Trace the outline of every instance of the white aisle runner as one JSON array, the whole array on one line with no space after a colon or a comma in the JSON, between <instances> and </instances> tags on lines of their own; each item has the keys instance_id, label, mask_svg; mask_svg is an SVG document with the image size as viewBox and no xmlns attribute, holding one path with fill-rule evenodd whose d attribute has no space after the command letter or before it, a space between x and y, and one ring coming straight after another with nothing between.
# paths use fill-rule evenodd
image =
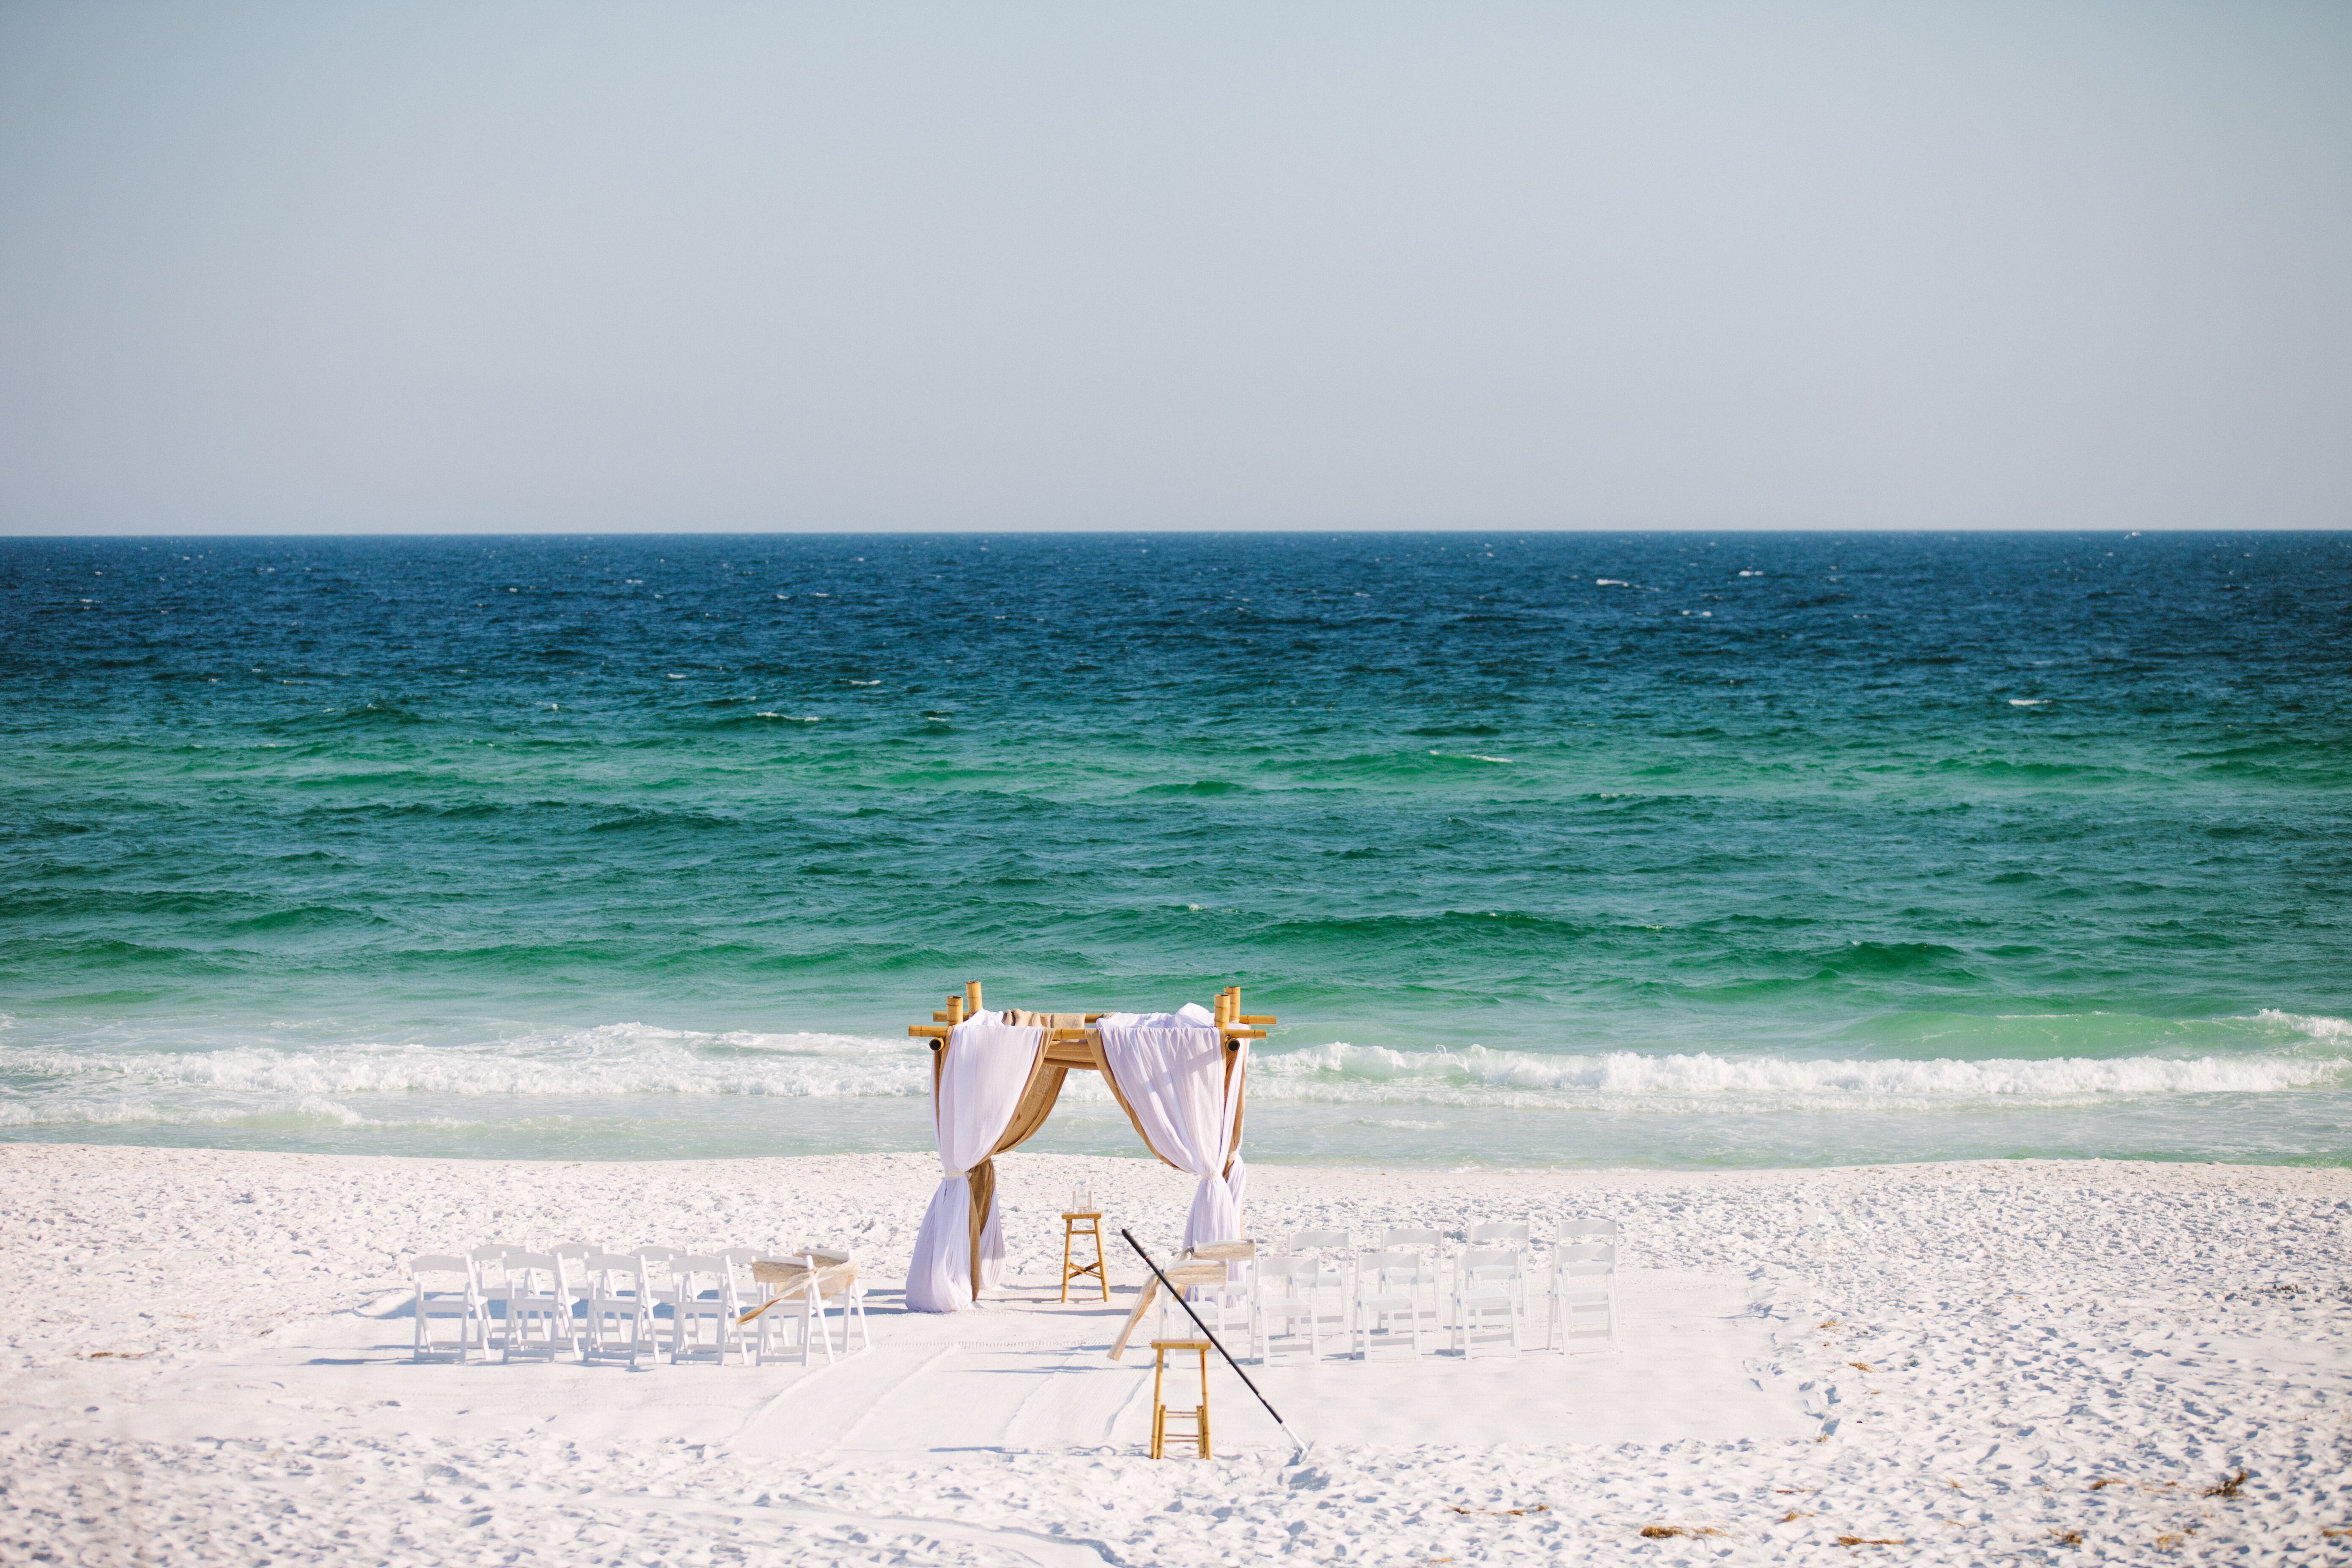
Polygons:
<instances>
[{"instance_id":1,"label":"white aisle runner","mask_svg":"<svg viewBox=\"0 0 2352 1568\"><path fill-rule=\"evenodd\" d=\"M460 1437L530 1432L583 1441L662 1437L777 1455L1143 1448L1148 1437L1150 1355L1140 1341L1116 1364L1103 1354L1134 1300L1123 1289L1108 1304L1060 1304L1042 1287L950 1316L904 1312L881 1290L869 1300L876 1349L830 1365L667 1366L633 1372L619 1364L414 1365L406 1316L344 1314L290 1324L248 1349L163 1364L88 1363L19 1377L8 1401L16 1418L62 1434L80 1430L170 1440L396 1430ZM1637 1270L1622 1275L1626 1342L1621 1354L1530 1353L1465 1364L1451 1355L1363 1365L1347 1362L1247 1369L1303 1436L1328 1443L1548 1444L1811 1436L1819 1430L1789 1379L1769 1375L1772 1325L1749 1309L1744 1285L1730 1277ZM1212 1355L1212 1410L1219 1451L1286 1451L1288 1446L1233 1373Z\"/></svg>"}]
</instances>

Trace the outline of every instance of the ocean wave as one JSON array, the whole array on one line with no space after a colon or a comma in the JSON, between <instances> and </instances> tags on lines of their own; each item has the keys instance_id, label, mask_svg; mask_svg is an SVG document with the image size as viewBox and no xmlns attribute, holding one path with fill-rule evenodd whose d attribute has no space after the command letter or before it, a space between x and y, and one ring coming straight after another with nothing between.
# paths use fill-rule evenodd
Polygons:
<instances>
[{"instance_id":1,"label":"ocean wave","mask_svg":"<svg viewBox=\"0 0 2352 1568\"><path fill-rule=\"evenodd\" d=\"M365 1044L294 1049L249 1044L203 1050L13 1049L0 1053L0 1074L12 1080L42 1079L41 1088L9 1103L20 1110L46 1100L80 1100L103 1085L120 1103L173 1089L216 1095L331 1098L410 1093L466 1097L637 1096L687 1094L832 1098L915 1097L929 1092L929 1052L922 1043L835 1034L698 1033L623 1024L468 1047Z\"/></svg>"},{"instance_id":2,"label":"ocean wave","mask_svg":"<svg viewBox=\"0 0 2352 1568\"><path fill-rule=\"evenodd\" d=\"M1253 1100L1688 1110L1773 1107L1877 1107L2049 1104L2186 1094L2271 1093L2345 1084L2348 1067L2343 1060L2265 1053L2242 1056L1888 1060L1736 1057L1709 1053L1540 1055L1474 1046L1463 1050L1404 1051L1337 1042L1292 1051L1263 1053L1253 1065Z\"/></svg>"},{"instance_id":3,"label":"ocean wave","mask_svg":"<svg viewBox=\"0 0 2352 1568\"><path fill-rule=\"evenodd\" d=\"M118 1029L70 1043L0 1013L0 1128L136 1125L372 1127L450 1117L503 1121L557 1113L660 1118L659 1101L698 1098L720 1115L771 1114L718 1105L762 1098L784 1103L905 1102L919 1120L931 1079L929 1049L922 1040L826 1031L696 1031L633 1021L576 1028L517 1028L446 1043L321 1039L329 1019L291 1017L240 1033ZM1255 1048L1251 1103L1342 1110L1369 1127L1417 1130L1433 1109L1519 1109L1699 1116L1782 1110L1928 1110L2154 1104L2197 1096L2260 1096L2352 1088L2352 1020L2266 1009L2203 1024L2198 1034L2134 1050L2099 1031L2068 1037L2065 1054L2034 1055L2032 1029L1956 1035L1941 1015L1894 1032L1910 1047L1899 1056L1853 1048L1818 1057L1790 1051L1600 1049L1563 1053L1486 1047L1402 1048L1339 1042ZM1063 1091L1073 1105L1108 1105L1108 1089L1094 1073L1076 1072ZM1889 948L1876 956L1896 964L1936 961L1937 950ZM1924 1053L1971 1037L2000 1054Z\"/></svg>"},{"instance_id":4,"label":"ocean wave","mask_svg":"<svg viewBox=\"0 0 2352 1568\"><path fill-rule=\"evenodd\" d=\"M11 1044L0 1049L0 1126L70 1122L232 1121L260 1114L373 1125L396 1097L416 1097L419 1115L441 1100L642 1100L677 1097L763 1097L784 1100L920 1100L930 1092L929 1052L922 1041L831 1033L697 1032L632 1023L526 1035L477 1044L225 1045L205 1048L73 1047ZM1401 1049L1339 1042L1256 1052L1250 1089L1252 1103L1348 1106L1406 1115L1408 1107L1514 1108L1695 1114L1778 1109L1937 1110L2096 1104L2199 1095L2261 1095L2352 1086L2352 1023L2267 1011L2253 1019L2300 1041L2238 1054L1979 1058L1827 1058L1701 1051L1552 1054L1486 1047ZM1091 1073L1072 1073L1063 1092L1073 1102L1108 1101L1108 1089Z\"/></svg>"},{"instance_id":5,"label":"ocean wave","mask_svg":"<svg viewBox=\"0 0 2352 1568\"><path fill-rule=\"evenodd\" d=\"M162 1104L145 1099L70 1100L57 1102L16 1100L0 1101L0 1128L69 1125L120 1127L144 1125L234 1127L307 1125L343 1129L383 1124L323 1096L302 1096L291 1101L258 1105Z\"/></svg>"},{"instance_id":6,"label":"ocean wave","mask_svg":"<svg viewBox=\"0 0 2352 1568\"><path fill-rule=\"evenodd\" d=\"M2286 1027L2315 1040L2352 1043L2352 1020L2325 1016L2296 1015L2275 1009L2262 1009L2255 1016L2259 1021Z\"/></svg>"}]
</instances>

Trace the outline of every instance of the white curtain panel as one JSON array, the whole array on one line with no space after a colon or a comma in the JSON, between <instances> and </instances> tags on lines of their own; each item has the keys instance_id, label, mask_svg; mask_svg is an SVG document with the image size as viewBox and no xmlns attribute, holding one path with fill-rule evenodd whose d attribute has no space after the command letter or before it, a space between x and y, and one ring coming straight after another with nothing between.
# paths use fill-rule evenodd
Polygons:
<instances>
[{"instance_id":1,"label":"white curtain panel","mask_svg":"<svg viewBox=\"0 0 2352 1568\"><path fill-rule=\"evenodd\" d=\"M906 1289L906 1304L911 1311L956 1312L972 1305L970 1171L989 1157L1008 1127L1044 1046L1044 1029L1003 1026L992 1012L956 1026L948 1042L935 1103L936 1133L944 1173L919 1226ZM983 1285L998 1283L1003 1271L1003 1246L993 1205L981 1241Z\"/></svg>"},{"instance_id":2,"label":"white curtain panel","mask_svg":"<svg viewBox=\"0 0 2352 1568\"><path fill-rule=\"evenodd\" d=\"M1125 1026L1107 1016L1099 1025L1104 1058L1119 1091L1154 1152L1200 1179L1183 1234L1183 1246L1244 1238L1239 1202L1245 1182L1245 1165L1234 1155L1236 1114L1246 1065L1246 1045L1234 1067L1228 1094L1224 1049L1216 1029L1176 1022L1173 1016L1156 1014L1140 1024ZM1230 1179L1224 1175L1227 1160L1233 1159ZM1171 1026L1152 1026L1164 1017Z\"/></svg>"}]
</instances>

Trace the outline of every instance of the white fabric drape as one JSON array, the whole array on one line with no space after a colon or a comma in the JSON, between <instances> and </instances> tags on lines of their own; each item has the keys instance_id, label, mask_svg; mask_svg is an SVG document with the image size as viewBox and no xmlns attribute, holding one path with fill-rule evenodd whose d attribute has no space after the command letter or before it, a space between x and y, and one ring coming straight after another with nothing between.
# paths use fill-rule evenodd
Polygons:
<instances>
[{"instance_id":1,"label":"white fabric drape","mask_svg":"<svg viewBox=\"0 0 2352 1568\"><path fill-rule=\"evenodd\" d=\"M958 1026L950 1035L940 1069L935 1103L936 1135L944 1173L919 1226L907 1283L906 1305L915 1311L952 1312L970 1307L973 1300L970 1172L989 1157L1008 1127L1044 1047L1044 1029L1004 1026L992 1012ZM992 1204L980 1243L982 1285L1000 1281L1003 1268L1003 1242Z\"/></svg>"},{"instance_id":2,"label":"white fabric drape","mask_svg":"<svg viewBox=\"0 0 2352 1568\"><path fill-rule=\"evenodd\" d=\"M1182 1236L1184 1247L1244 1237L1239 1202L1245 1184L1245 1165L1234 1155L1235 1124L1247 1063L1245 1045L1228 1081L1225 1051L1216 1028L1175 1021L1179 1016L1153 1015L1129 1025L1107 1016L1098 1024L1103 1055L1117 1089L1152 1150L1200 1180Z\"/></svg>"}]
</instances>

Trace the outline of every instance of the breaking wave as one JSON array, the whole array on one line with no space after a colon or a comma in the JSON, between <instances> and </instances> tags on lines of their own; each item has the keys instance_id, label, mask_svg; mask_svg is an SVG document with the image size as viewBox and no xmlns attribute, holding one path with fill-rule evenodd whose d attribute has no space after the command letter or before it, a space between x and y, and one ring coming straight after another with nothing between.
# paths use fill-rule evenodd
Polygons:
<instances>
[{"instance_id":1,"label":"breaking wave","mask_svg":"<svg viewBox=\"0 0 2352 1568\"><path fill-rule=\"evenodd\" d=\"M233 1122L264 1115L358 1125L393 1113L406 1122L447 1102L516 1101L499 1114L529 1114L564 1100L598 1101L606 1115L651 1114L670 1097L760 1097L804 1101L921 1100L930 1091L930 1054L922 1041L835 1033L697 1032L627 1023L460 1044L255 1042L169 1047L123 1040L74 1046L0 1043L0 1127ZM2234 1055L2164 1052L2093 1058L1832 1058L1706 1051L1553 1054L1486 1047L1399 1049L1339 1042L1257 1051L1249 1091L1253 1104L1482 1107L1693 1113L1782 1109L1886 1110L2085 1104L2198 1095L2259 1095L2352 1086L2352 1022L2267 1010L2249 1020L2276 1044ZM1108 1100L1094 1074L1073 1073L1064 1092L1074 1101Z\"/></svg>"},{"instance_id":2,"label":"breaking wave","mask_svg":"<svg viewBox=\"0 0 2352 1568\"><path fill-rule=\"evenodd\" d=\"M635 1023L547 1033L477 1045L357 1044L291 1048L256 1044L202 1049L0 1049L0 1126L143 1121L203 1123L242 1119L260 1108L306 1120L366 1120L346 1101L394 1095L482 1099L631 1099L681 1095L772 1096L791 1099L914 1097L929 1093L929 1053L920 1042L822 1033L708 1033L665 1029Z\"/></svg>"},{"instance_id":3,"label":"breaking wave","mask_svg":"<svg viewBox=\"0 0 2352 1568\"><path fill-rule=\"evenodd\" d=\"M1813 1059L1707 1053L1543 1055L1474 1047L1462 1050L1405 1051L1336 1043L1259 1058L1251 1084L1252 1099L1362 1103L1693 1110L1775 1108L1882 1108L2046 1104L2189 1094L2268 1093L2345 1084L2348 1067L2343 1059L2283 1054L2229 1057L2023 1059Z\"/></svg>"}]
</instances>

